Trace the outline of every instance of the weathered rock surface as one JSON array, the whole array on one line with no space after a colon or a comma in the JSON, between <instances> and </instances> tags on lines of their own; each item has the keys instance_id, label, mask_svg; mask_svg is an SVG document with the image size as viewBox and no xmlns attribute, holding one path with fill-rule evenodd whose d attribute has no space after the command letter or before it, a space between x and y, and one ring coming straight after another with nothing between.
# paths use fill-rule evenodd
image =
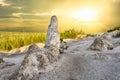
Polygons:
<instances>
[{"instance_id":1,"label":"weathered rock surface","mask_svg":"<svg viewBox=\"0 0 120 80\"><path fill-rule=\"evenodd\" d=\"M103 35L96 38L90 47L91 50L95 50L102 51L110 50L114 48L112 41L112 38L109 34L105 33L107 34L103 34Z\"/></svg>"},{"instance_id":2,"label":"weathered rock surface","mask_svg":"<svg viewBox=\"0 0 120 80\"><path fill-rule=\"evenodd\" d=\"M51 46L53 46L59 49L60 45L60 36L58 30L58 21L56 16L52 16L50 24L48 27L47 38L45 46L45 48L47 48Z\"/></svg>"},{"instance_id":3,"label":"weathered rock surface","mask_svg":"<svg viewBox=\"0 0 120 80\"><path fill-rule=\"evenodd\" d=\"M27 51L28 53L31 52L35 52L40 50L40 47L35 44L31 44L33 45L30 45Z\"/></svg>"},{"instance_id":4,"label":"weathered rock surface","mask_svg":"<svg viewBox=\"0 0 120 80\"><path fill-rule=\"evenodd\" d=\"M20 69L17 77L18 80L27 80L34 79L35 78L36 80L36 76L42 72L44 71L42 71L48 63L48 59L46 55L43 53L45 53L44 49L39 50L41 51L35 52L30 52L29 55L26 56L21 66L20 65Z\"/></svg>"},{"instance_id":5,"label":"weathered rock surface","mask_svg":"<svg viewBox=\"0 0 120 80\"><path fill-rule=\"evenodd\" d=\"M6 67L15 65L16 64L5 62L4 63L0 63L0 70L6 68Z\"/></svg>"},{"instance_id":6,"label":"weathered rock surface","mask_svg":"<svg viewBox=\"0 0 120 80\"><path fill-rule=\"evenodd\" d=\"M27 54L24 59L21 65L19 70L8 79L15 80L40 80L38 79L39 77L39 73L40 75L43 71L44 73L46 69L47 71L48 64L55 62L58 58L59 56L60 40L60 36L58 30L58 23L57 18L56 16L52 16L50 26L49 24L47 35L47 40L44 48L40 48L36 45L35 44L31 45L28 49Z\"/></svg>"},{"instance_id":7,"label":"weathered rock surface","mask_svg":"<svg viewBox=\"0 0 120 80\"><path fill-rule=\"evenodd\" d=\"M66 54L62 54L61 57L58 61L51 64L48 64L48 66L45 65L45 69L43 68L41 68L42 74L41 72L38 76L37 73L34 77L34 78L28 80L119 80L120 80L120 46L115 47L113 50L105 51L97 51L87 50L88 48L93 42L95 38L96 37L91 37L93 38L86 38L82 40L71 40L67 42L69 47L66 52ZM18 56L16 55L17 56L8 57L9 62L10 61L13 60L13 61L9 63L16 62L17 58L19 62L20 61L18 65L15 64L14 66L8 66L0 70L0 80L16 80L18 79L14 79L8 78L11 74L12 73L16 71L19 71L19 66L21 63L20 59L21 60L23 60L23 57L19 55ZM115 42L120 41L120 38L113 38L113 42ZM46 51L45 55L48 56L50 55L51 56L48 60L51 58L53 59L53 56L49 54L48 55ZM32 54L38 54L36 50L36 52ZM45 51L49 50L50 49L45 49ZM27 79L22 78L24 79L22 80L27 80ZM13 76L16 77L17 75ZM49 61L48 63L50 63ZM50 70L47 70L48 69ZM39 79L38 78L39 76Z\"/></svg>"},{"instance_id":8,"label":"weathered rock surface","mask_svg":"<svg viewBox=\"0 0 120 80\"><path fill-rule=\"evenodd\" d=\"M66 51L64 50L67 50L69 46L68 46L67 42L66 42L61 39L60 40L60 50L59 48L60 54L62 54Z\"/></svg>"},{"instance_id":9,"label":"weathered rock surface","mask_svg":"<svg viewBox=\"0 0 120 80\"><path fill-rule=\"evenodd\" d=\"M120 30L116 30L109 33L112 37L118 37L116 36L120 34Z\"/></svg>"},{"instance_id":10,"label":"weathered rock surface","mask_svg":"<svg viewBox=\"0 0 120 80\"><path fill-rule=\"evenodd\" d=\"M60 40L60 35L58 29L58 21L56 16L52 16L51 19L50 25L48 27L47 38L45 46L46 50L47 48L49 52L48 53L50 52L51 55L55 57L59 56Z\"/></svg>"}]
</instances>

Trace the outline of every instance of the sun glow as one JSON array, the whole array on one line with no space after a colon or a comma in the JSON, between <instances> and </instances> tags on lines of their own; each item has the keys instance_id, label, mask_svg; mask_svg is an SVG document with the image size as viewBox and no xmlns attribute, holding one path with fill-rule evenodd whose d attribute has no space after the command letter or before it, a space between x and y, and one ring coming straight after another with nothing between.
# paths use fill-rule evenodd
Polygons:
<instances>
[{"instance_id":1,"label":"sun glow","mask_svg":"<svg viewBox=\"0 0 120 80\"><path fill-rule=\"evenodd\" d=\"M74 18L84 21L95 21L97 18L97 11L93 9L82 9L78 11L75 11L75 13L73 13Z\"/></svg>"}]
</instances>

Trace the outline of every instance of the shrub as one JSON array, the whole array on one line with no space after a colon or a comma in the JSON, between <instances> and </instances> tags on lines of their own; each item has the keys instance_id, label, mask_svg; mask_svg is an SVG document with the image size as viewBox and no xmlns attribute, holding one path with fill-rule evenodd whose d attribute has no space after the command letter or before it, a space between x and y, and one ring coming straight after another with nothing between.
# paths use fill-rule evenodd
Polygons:
<instances>
[{"instance_id":1,"label":"shrub","mask_svg":"<svg viewBox=\"0 0 120 80\"><path fill-rule=\"evenodd\" d=\"M5 62L2 57L1 59L0 57L0 63L1 63Z\"/></svg>"},{"instance_id":2,"label":"shrub","mask_svg":"<svg viewBox=\"0 0 120 80\"><path fill-rule=\"evenodd\" d=\"M74 29L69 29L71 30L68 30L60 34L62 39L71 38L69 39L74 39L78 36L76 35L84 34L83 31L78 31Z\"/></svg>"},{"instance_id":3,"label":"shrub","mask_svg":"<svg viewBox=\"0 0 120 80\"><path fill-rule=\"evenodd\" d=\"M11 50L15 48L19 48L26 45L37 43L41 42L45 42L46 38L46 34L44 33L34 33L20 32L22 33L18 32L0 32L0 40L1 38L0 43L0 50L7 50L7 51Z\"/></svg>"},{"instance_id":4,"label":"shrub","mask_svg":"<svg viewBox=\"0 0 120 80\"><path fill-rule=\"evenodd\" d=\"M96 36L96 34L86 34L86 37L92 37Z\"/></svg>"},{"instance_id":5,"label":"shrub","mask_svg":"<svg viewBox=\"0 0 120 80\"><path fill-rule=\"evenodd\" d=\"M35 33L31 32L33 33L27 32L0 32L0 50L3 51L9 51L15 48L19 48L23 46L32 44L36 43L40 43L40 42L44 43L46 40L46 34L44 33ZM82 31L78 31L74 29L69 29L71 30L68 30L62 33L60 33L61 39L71 38L74 39L78 36L76 35L84 35L84 32Z\"/></svg>"},{"instance_id":6,"label":"shrub","mask_svg":"<svg viewBox=\"0 0 120 80\"><path fill-rule=\"evenodd\" d=\"M116 26L108 30L107 32L111 32L116 30L120 30L120 25L116 25Z\"/></svg>"}]
</instances>

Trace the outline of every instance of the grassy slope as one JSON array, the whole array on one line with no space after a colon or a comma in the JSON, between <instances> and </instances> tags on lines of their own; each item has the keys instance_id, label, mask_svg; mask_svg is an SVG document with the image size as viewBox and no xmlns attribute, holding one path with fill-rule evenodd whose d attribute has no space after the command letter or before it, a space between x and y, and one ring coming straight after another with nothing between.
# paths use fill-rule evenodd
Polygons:
<instances>
[{"instance_id":1,"label":"grassy slope","mask_svg":"<svg viewBox=\"0 0 120 80\"><path fill-rule=\"evenodd\" d=\"M40 42L44 42L46 38L44 33L39 34L41 33L27 33L23 32L25 33L13 32L0 32L0 50L10 50L16 48L20 48L20 47L34 43Z\"/></svg>"},{"instance_id":2,"label":"grassy slope","mask_svg":"<svg viewBox=\"0 0 120 80\"><path fill-rule=\"evenodd\" d=\"M19 48L23 46L36 43L41 43L39 42L44 43L46 39L46 34L44 33L40 33L26 32L0 32L0 51L7 51L11 50L15 48ZM71 30L68 30L62 33L60 33L61 38L64 39L70 38L74 39L79 35L93 36L94 35L86 34L85 33L81 31L77 31L73 29L69 29ZM78 37L81 38L81 37L82 36Z\"/></svg>"}]
</instances>

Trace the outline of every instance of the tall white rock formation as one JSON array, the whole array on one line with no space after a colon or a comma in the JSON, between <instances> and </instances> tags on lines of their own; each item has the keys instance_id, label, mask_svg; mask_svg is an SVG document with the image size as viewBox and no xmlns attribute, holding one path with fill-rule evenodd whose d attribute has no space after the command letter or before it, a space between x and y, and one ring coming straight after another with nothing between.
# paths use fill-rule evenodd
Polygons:
<instances>
[{"instance_id":1,"label":"tall white rock formation","mask_svg":"<svg viewBox=\"0 0 120 80\"><path fill-rule=\"evenodd\" d=\"M53 46L59 49L60 45L60 35L58 29L58 21L56 16L52 16L51 19L50 25L48 27L47 38L46 42L45 47L46 48Z\"/></svg>"}]
</instances>

